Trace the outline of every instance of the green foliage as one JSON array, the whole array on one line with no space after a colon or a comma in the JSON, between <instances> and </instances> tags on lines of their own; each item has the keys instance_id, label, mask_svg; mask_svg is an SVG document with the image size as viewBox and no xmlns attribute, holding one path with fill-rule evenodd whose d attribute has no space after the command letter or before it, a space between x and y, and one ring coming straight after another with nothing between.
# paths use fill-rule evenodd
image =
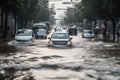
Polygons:
<instances>
[{"instance_id":1,"label":"green foliage","mask_svg":"<svg viewBox=\"0 0 120 80\"><path fill-rule=\"evenodd\" d=\"M120 12L119 10L120 6L120 0L83 0L78 4L76 5L74 9L75 13L74 15L76 15L73 17L77 18L77 22L78 21L84 18L87 19L91 19L95 20L99 19L106 20L104 19L117 18L115 19L120 18L120 14L119 16ZM67 15L69 17L70 17L68 13ZM75 17L76 16L78 17Z\"/></svg>"},{"instance_id":2,"label":"green foliage","mask_svg":"<svg viewBox=\"0 0 120 80\"><path fill-rule=\"evenodd\" d=\"M47 2L49 1L47 0L3 0L1 1L0 2L0 7L2 7L3 8L5 12L12 12L13 16L17 17L17 20L19 21L23 20L21 21L24 22L26 25L27 23L27 22L32 20L39 21L44 21L49 19L49 10L47 6L48 6ZM19 22L21 25L22 23Z\"/></svg>"},{"instance_id":3,"label":"green foliage","mask_svg":"<svg viewBox=\"0 0 120 80\"><path fill-rule=\"evenodd\" d=\"M49 14L50 16L48 6L48 0L0 0L0 3L1 17L2 15L1 20L1 30L5 30L3 32L6 34L4 35L5 37L7 32L6 28L7 30L8 15L12 15L14 17L15 23L15 27L14 27L16 30L16 23L18 23L18 27L21 28L30 28L26 26L29 24L27 23L33 21L37 22L49 20ZM7 14L5 15L6 17L4 20L3 16L4 14ZM4 23L5 25L5 26L3 25Z\"/></svg>"},{"instance_id":4,"label":"green foliage","mask_svg":"<svg viewBox=\"0 0 120 80\"><path fill-rule=\"evenodd\" d=\"M76 19L75 13L73 8L68 8L66 15L66 17L64 19L65 23L70 24L68 23L73 23L77 20Z\"/></svg>"}]
</instances>

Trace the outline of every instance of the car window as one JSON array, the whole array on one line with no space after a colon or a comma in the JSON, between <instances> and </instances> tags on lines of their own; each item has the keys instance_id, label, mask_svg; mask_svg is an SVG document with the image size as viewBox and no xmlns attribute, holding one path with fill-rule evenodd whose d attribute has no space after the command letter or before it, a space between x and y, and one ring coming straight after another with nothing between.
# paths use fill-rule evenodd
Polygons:
<instances>
[{"instance_id":1,"label":"car window","mask_svg":"<svg viewBox=\"0 0 120 80\"><path fill-rule=\"evenodd\" d=\"M32 32L30 31L18 31L16 35L21 36L31 36L32 34Z\"/></svg>"},{"instance_id":2,"label":"car window","mask_svg":"<svg viewBox=\"0 0 120 80\"><path fill-rule=\"evenodd\" d=\"M69 37L67 33L53 33L52 38L55 39L68 39Z\"/></svg>"},{"instance_id":3,"label":"car window","mask_svg":"<svg viewBox=\"0 0 120 80\"><path fill-rule=\"evenodd\" d=\"M37 33L40 34L45 34L47 32L44 30L38 30Z\"/></svg>"},{"instance_id":4,"label":"car window","mask_svg":"<svg viewBox=\"0 0 120 80\"><path fill-rule=\"evenodd\" d=\"M84 31L84 33L92 34L92 31Z\"/></svg>"},{"instance_id":5,"label":"car window","mask_svg":"<svg viewBox=\"0 0 120 80\"><path fill-rule=\"evenodd\" d=\"M89 34L92 34L92 31L88 31Z\"/></svg>"},{"instance_id":6,"label":"car window","mask_svg":"<svg viewBox=\"0 0 120 80\"><path fill-rule=\"evenodd\" d=\"M46 29L48 28L44 25L36 25L32 28L35 29Z\"/></svg>"}]
</instances>

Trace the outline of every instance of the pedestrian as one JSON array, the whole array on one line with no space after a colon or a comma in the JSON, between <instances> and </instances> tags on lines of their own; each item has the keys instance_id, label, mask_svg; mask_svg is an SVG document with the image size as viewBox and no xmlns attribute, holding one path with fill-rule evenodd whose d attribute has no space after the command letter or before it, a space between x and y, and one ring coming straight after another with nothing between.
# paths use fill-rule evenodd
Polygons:
<instances>
[{"instance_id":1,"label":"pedestrian","mask_svg":"<svg viewBox=\"0 0 120 80\"><path fill-rule=\"evenodd\" d=\"M99 38L98 37L99 29L98 25L96 28L95 26L95 39Z\"/></svg>"},{"instance_id":2,"label":"pedestrian","mask_svg":"<svg viewBox=\"0 0 120 80\"><path fill-rule=\"evenodd\" d=\"M106 34L106 38L109 42L110 36L110 32L107 32Z\"/></svg>"}]
</instances>

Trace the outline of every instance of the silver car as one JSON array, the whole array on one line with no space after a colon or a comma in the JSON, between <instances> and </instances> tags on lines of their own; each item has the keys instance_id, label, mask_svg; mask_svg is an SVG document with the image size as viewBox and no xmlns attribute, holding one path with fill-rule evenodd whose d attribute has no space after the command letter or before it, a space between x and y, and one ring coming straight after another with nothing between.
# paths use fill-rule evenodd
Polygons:
<instances>
[{"instance_id":1,"label":"silver car","mask_svg":"<svg viewBox=\"0 0 120 80\"><path fill-rule=\"evenodd\" d=\"M55 32L51 35L52 36L47 39L49 39L48 46L53 45L51 44L58 45L65 45L72 46L72 42L71 39L72 39L67 32Z\"/></svg>"},{"instance_id":2,"label":"silver car","mask_svg":"<svg viewBox=\"0 0 120 80\"><path fill-rule=\"evenodd\" d=\"M47 30L45 29L38 29L35 35L36 35L36 38L42 38L46 39L47 37Z\"/></svg>"},{"instance_id":3,"label":"silver car","mask_svg":"<svg viewBox=\"0 0 120 80\"><path fill-rule=\"evenodd\" d=\"M83 38L93 38L94 36L94 32L93 34L92 30L83 30L82 37Z\"/></svg>"}]
</instances>

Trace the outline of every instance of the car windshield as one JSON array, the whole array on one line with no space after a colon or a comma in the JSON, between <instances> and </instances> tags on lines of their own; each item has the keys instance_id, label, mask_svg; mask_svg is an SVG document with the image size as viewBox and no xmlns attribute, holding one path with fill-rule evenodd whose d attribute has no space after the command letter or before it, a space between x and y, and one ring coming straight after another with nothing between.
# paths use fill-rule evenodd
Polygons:
<instances>
[{"instance_id":1,"label":"car windshield","mask_svg":"<svg viewBox=\"0 0 120 80\"><path fill-rule=\"evenodd\" d=\"M84 33L91 34L92 34L92 31L84 31Z\"/></svg>"},{"instance_id":2,"label":"car windshield","mask_svg":"<svg viewBox=\"0 0 120 80\"><path fill-rule=\"evenodd\" d=\"M47 32L44 30L38 30L37 33L40 34L45 34Z\"/></svg>"},{"instance_id":3,"label":"car windshield","mask_svg":"<svg viewBox=\"0 0 120 80\"><path fill-rule=\"evenodd\" d=\"M32 28L35 29L46 29L48 28L44 25L36 25Z\"/></svg>"},{"instance_id":4,"label":"car windshield","mask_svg":"<svg viewBox=\"0 0 120 80\"><path fill-rule=\"evenodd\" d=\"M33 32L24 30L22 31L18 31L17 34L19 36L31 36L33 34L31 33Z\"/></svg>"},{"instance_id":5,"label":"car windshield","mask_svg":"<svg viewBox=\"0 0 120 80\"><path fill-rule=\"evenodd\" d=\"M68 39L69 38L68 33L53 33L52 36L53 39Z\"/></svg>"}]
</instances>

